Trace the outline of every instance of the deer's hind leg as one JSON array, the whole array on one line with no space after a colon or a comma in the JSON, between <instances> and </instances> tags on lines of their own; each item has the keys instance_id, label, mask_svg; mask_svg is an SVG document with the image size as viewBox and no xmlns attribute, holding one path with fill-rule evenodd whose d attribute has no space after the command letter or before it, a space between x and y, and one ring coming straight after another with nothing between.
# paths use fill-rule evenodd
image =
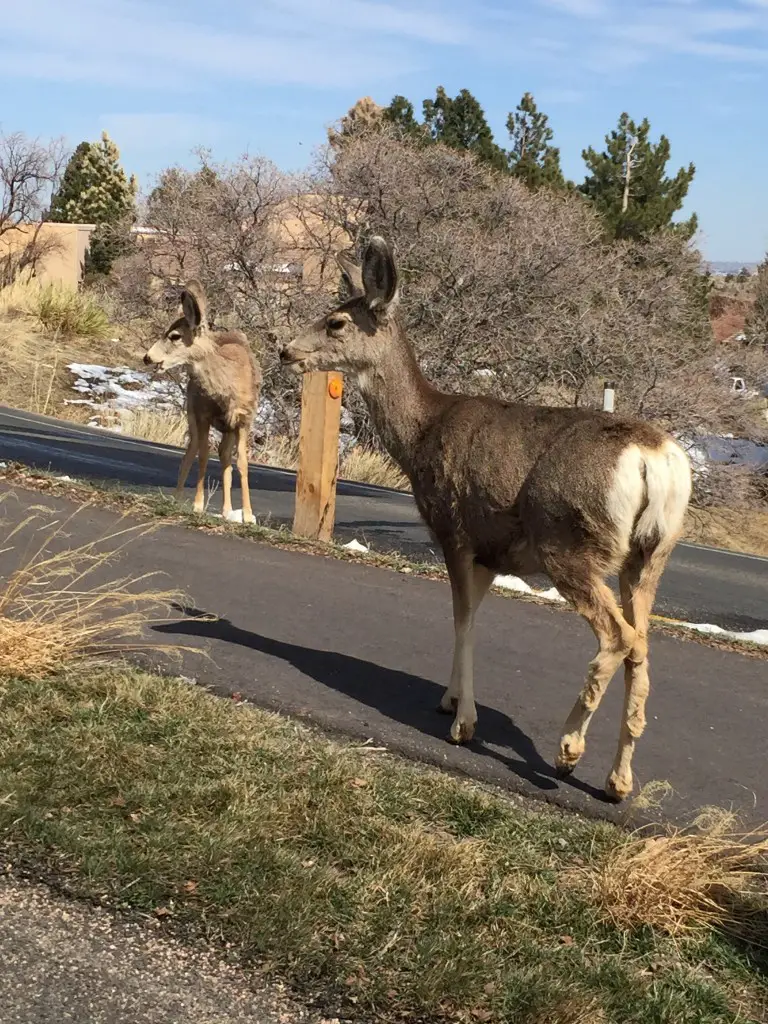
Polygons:
<instances>
[{"instance_id":1,"label":"deer's hind leg","mask_svg":"<svg viewBox=\"0 0 768 1024\"><path fill-rule=\"evenodd\" d=\"M624 659L625 695L620 735L616 756L606 783L606 791L613 799L622 800L631 793L633 786L632 759L636 741L642 734L646 725L645 708L650 686L648 668L648 630L651 611L657 588L669 554L669 550L658 549L648 554L638 551L632 552L619 576L621 595L625 618L635 628L635 637L631 650Z\"/></svg>"},{"instance_id":2,"label":"deer's hind leg","mask_svg":"<svg viewBox=\"0 0 768 1024\"><path fill-rule=\"evenodd\" d=\"M585 684L563 727L556 764L560 777L570 774L584 753L588 726L603 697L610 682L618 667L631 652L635 639L635 630L623 615L611 590L600 576L583 566L579 577L579 567L572 562L567 574L558 572L550 573L559 591L589 623L598 641L598 651L590 663Z\"/></svg>"},{"instance_id":3,"label":"deer's hind leg","mask_svg":"<svg viewBox=\"0 0 768 1024\"><path fill-rule=\"evenodd\" d=\"M232 509L231 493L232 479L232 464L236 438L234 430L225 430L222 435L218 450L222 473L222 484L223 494L222 515L226 519L231 517Z\"/></svg>"},{"instance_id":4,"label":"deer's hind leg","mask_svg":"<svg viewBox=\"0 0 768 1024\"><path fill-rule=\"evenodd\" d=\"M245 426L241 426L238 431L237 448L237 462L242 494L243 523L254 523L254 518L251 505L249 483L248 440L248 430Z\"/></svg>"}]
</instances>

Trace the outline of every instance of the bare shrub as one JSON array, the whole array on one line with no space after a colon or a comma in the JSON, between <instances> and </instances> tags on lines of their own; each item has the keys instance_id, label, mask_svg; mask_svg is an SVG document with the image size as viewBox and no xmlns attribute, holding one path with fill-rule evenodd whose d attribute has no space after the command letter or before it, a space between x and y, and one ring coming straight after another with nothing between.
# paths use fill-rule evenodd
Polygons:
<instances>
[{"instance_id":1,"label":"bare shrub","mask_svg":"<svg viewBox=\"0 0 768 1024\"><path fill-rule=\"evenodd\" d=\"M595 403L603 378L616 380L622 411L652 415L681 426L697 420L696 401L683 401L691 368L698 377L713 353L704 296L699 287L700 256L674 237L664 235L643 244L605 244L601 225L584 202L575 197L531 192L514 179L492 173L469 156L440 146L414 147L382 131L352 135L341 150L332 150L313 187L324 216L363 242L374 231L393 241L403 273L403 316L428 376L448 390L491 392L510 399L580 404ZM705 373L695 390L705 390Z\"/></svg>"},{"instance_id":2,"label":"bare shrub","mask_svg":"<svg viewBox=\"0 0 768 1024\"><path fill-rule=\"evenodd\" d=\"M297 385L279 372L274 336L300 323L321 307L322 280L308 282L305 265L311 254L289 232L296 195L304 190L301 181L280 172L269 160L247 156L233 163L215 163L201 150L197 169L170 168L161 174L146 203L146 229L137 235L132 252L116 264L112 286L116 312L124 321L145 320L145 332L158 326L178 301L178 286L193 276L205 281L211 321L220 326L244 329L254 347L264 373L264 392L283 414L281 423L273 423L272 428L294 426Z\"/></svg>"},{"instance_id":3,"label":"bare shrub","mask_svg":"<svg viewBox=\"0 0 768 1024\"><path fill-rule=\"evenodd\" d=\"M66 160L66 153L63 143L59 140L46 143L20 133L0 134L0 287L13 283L17 277L33 275L40 261L57 247L54 237L42 235L42 225L46 217L48 200L57 185ZM13 236L26 226L27 232L21 244Z\"/></svg>"}]
</instances>

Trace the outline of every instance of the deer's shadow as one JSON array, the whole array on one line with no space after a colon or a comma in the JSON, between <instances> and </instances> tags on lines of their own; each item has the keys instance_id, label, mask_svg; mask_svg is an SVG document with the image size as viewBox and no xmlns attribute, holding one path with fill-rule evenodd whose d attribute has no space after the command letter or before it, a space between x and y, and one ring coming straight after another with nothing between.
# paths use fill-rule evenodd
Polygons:
<instances>
[{"instance_id":1,"label":"deer's shadow","mask_svg":"<svg viewBox=\"0 0 768 1024\"><path fill-rule=\"evenodd\" d=\"M422 677L339 652L321 650L267 637L195 608L175 606L186 617L182 620L153 626L154 631L166 634L193 636L237 645L284 661L324 686L378 712L384 716L436 739L445 740L450 719L436 712L445 687ZM479 734L466 748L472 752L493 758L520 778L542 791L555 791L559 787L554 767L542 757L532 739L506 714L492 707L478 704ZM605 792L571 776L564 783L600 801L606 801Z\"/></svg>"}]
</instances>

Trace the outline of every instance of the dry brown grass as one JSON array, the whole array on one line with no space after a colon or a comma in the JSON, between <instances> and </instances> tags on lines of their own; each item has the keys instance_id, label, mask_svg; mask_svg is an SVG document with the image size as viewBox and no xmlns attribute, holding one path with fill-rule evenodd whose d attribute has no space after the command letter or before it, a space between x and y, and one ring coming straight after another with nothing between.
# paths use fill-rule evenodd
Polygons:
<instances>
[{"instance_id":1,"label":"dry brown grass","mask_svg":"<svg viewBox=\"0 0 768 1024\"><path fill-rule=\"evenodd\" d=\"M734 509L723 507L690 509L687 517L684 539L693 543L762 556L768 556L768 511L750 508Z\"/></svg>"},{"instance_id":2,"label":"dry brown grass","mask_svg":"<svg viewBox=\"0 0 768 1024\"><path fill-rule=\"evenodd\" d=\"M612 924L627 930L647 926L677 938L697 931L714 930L730 934L758 946L768 946L768 830L761 828L744 833L739 831L735 817L716 808L702 812L691 829L671 829L664 835L650 835L640 832L610 850L602 862L591 870L589 879L592 895Z\"/></svg>"},{"instance_id":3,"label":"dry brown grass","mask_svg":"<svg viewBox=\"0 0 768 1024\"><path fill-rule=\"evenodd\" d=\"M95 340L48 334L24 317L9 318L0 315L0 402L19 409L79 421L88 419L84 406L65 405L66 400L75 397L71 387L72 375L66 366L71 362L95 362L107 365L116 365L134 360L135 356L130 346L114 339Z\"/></svg>"},{"instance_id":4,"label":"dry brown grass","mask_svg":"<svg viewBox=\"0 0 768 1024\"><path fill-rule=\"evenodd\" d=\"M373 449L359 445L352 448L342 460L339 470L339 477L343 479L401 490L409 490L410 486L408 481L394 462L386 455Z\"/></svg>"},{"instance_id":5,"label":"dry brown grass","mask_svg":"<svg viewBox=\"0 0 768 1024\"><path fill-rule=\"evenodd\" d=\"M298 439L280 435L268 436L265 441L257 450L255 454L257 461L265 465L277 468L295 470L298 464L299 451Z\"/></svg>"},{"instance_id":6,"label":"dry brown grass","mask_svg":"<svg viewBox=\"0 0 768 1024\"><path fill-rule=\"evenodd\" d=\"M410 488L408 482L397 466L386 454L362 445L356 445L347 452L340 462L338 475L339 479L403 490ZM297 439L284 436L271 436L255 453L256 460L261 463L278 468L296 470L299 458L299 448Z\"/></svg>"},{"instance_id":7,"label":"dry brown grass","mask_svg":"<svg viewBox=\"0 0 768 1024\"><path fill-rule=\"evenodd\" d=\"M0 554L9 554L16 542L27 541L21 561L4 579L0 593L0 674L40 678L69 664L85 660L104 659L122 653L160 647L147 641L143 635L146 625L159 615L167 616L171 603L184 599L177 591L144 589L152 574L96 582L95 578L131 540L139 538L157 527L143 523L118 529L92 542L71 549L53 550L81 509L63 523L53 523L45 530L45 512L40 508L8 531L0 548Z\"/></svg>"},{"instance_id":8,"label":"dry brown grass","mask_svg":"<svg viewBox=\"0 0 768 1024\"><path fill-rule=\"evenodd\" d=\"M181 411L161 411L145 408L123 410L117 419L122 433L159 444L184 447L187 441L188 431L186 415Z\"/></svg>"}]
</instances>

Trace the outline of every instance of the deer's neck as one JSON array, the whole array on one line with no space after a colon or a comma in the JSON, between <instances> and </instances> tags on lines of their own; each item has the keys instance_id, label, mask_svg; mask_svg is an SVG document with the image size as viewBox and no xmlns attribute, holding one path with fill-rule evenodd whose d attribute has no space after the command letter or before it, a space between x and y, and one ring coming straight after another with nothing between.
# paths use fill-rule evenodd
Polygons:
<instances>
[{"instance_id":1,"label":"deer's neck","mask_svg":"<svg viewBox=\"0 0 768 1024\"><path fill-rule=\"evenodd\" d=\"M212 394L219 383L215 378L215 343L208 333L195 338L190 354L189 371L191 376L195 377L207 393Z\"/></svg>"},{"instance_id":2,"label":"deer's neck","mask_svg":"<svg viewBox=\"0 0 768 1024\"><path fill-rule=\"evenodd\" d=\"M426 379L419 368L413 350L399 329L395 327L394 336L385 353L375 366L360 373L358 378L361 391L381 440L389 453L405 472L409 474L418 445L425 432L438 413L444 398Z\"/></svg>"}]
</instances>

